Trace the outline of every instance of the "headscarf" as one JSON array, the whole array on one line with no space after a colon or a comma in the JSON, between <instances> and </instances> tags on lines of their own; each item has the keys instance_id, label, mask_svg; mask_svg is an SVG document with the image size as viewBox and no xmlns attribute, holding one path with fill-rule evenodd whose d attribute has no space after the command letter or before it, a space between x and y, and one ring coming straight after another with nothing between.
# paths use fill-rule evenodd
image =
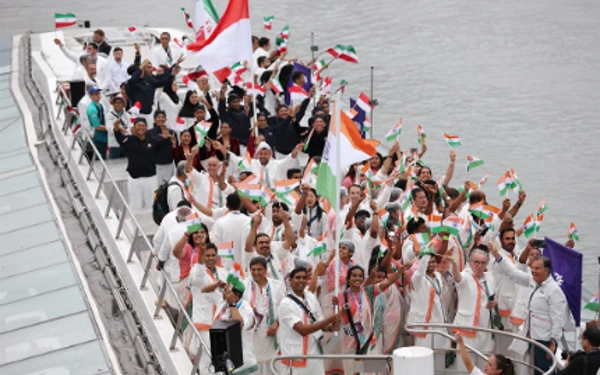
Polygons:
<instances>
[{"instance_id":1,"label":"headscarf","mask_svg":"<svg viewBox=\"0 0 600 375\"><path fill-rule=\"evenodd\" d=\"M180 100L180 99L176 92L172 89L172 85L167 85L163 87L163 93L165 93L170 99L174 104L178 104Z\"/></svg>"},{"instance_id":2,"label":"headscarf","mask_svg":"<svg viewBox=\"0 0 600 375\"><path fill-rule=\"evenodd\" d=\"M193 90L189 90L186 94L186 99L185 97L184 103L179 113L179 117L182 118L194 118L194 114L199 104L193 105L190 101L190 97L195 93Z\"/></svg>"}]
</instances>

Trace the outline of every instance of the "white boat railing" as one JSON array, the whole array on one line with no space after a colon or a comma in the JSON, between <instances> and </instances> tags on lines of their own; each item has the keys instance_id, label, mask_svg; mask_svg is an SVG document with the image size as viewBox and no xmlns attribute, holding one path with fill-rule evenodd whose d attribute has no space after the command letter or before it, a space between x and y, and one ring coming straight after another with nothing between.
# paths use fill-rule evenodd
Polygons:
<instances>
[{"instance_id":1,"label":"white boat railing","mask_svg":"<svg viewBox=\"0 0 600 375\"><path fill-rule=\"evenodd\" d=\"M89 165L86 180L91 180L93 176L97 181L98 187L94 195L94 199L99 199L102 192L108 200L108 205L103 217L108 218L112 214L119 218L119 223L113 239L119 239L123 233L127 234L131 245L125 262L130 263L135 255L140 265L145 263L143 276L139 286L140 290L146 290L148 282L158 296L154 313L154 319L158 319L166 297L167 292L172 294L177 303L175 307L177 311L176 317L171 314L168 308L164 310L175 323L175 329L169 345L169 350L174 351L178 340L183 344L181 328L184 317L188 322L189 326L200 344L198 350L195 354L191 374L195 374L199 365L202 349L205 345L199 332L193 323L191 316L187 313L186 308L180 300L176 290L165 271L161 270L158 274L162 276L162 283L158 277L153 277L152 266L159 262L152 245L132 211L99 151L86 131L80 130L73 139L66 158L67 167L74 158L72 152L76 147L80 147L82 151L76 163L81 166L86 160ZM71 130L72 115L66 110L70 105L69 99L64 90L61 83L57 83L57 90L64 101L65 106L59 100L58 104L65 113L65 119L61 130L64 135ZM149 255L146 261L142 256L142 250ZM86 154L86 150L93 150L91 158ZM125 228L130 226L133 233L128 234ZM205 352L210 356L210 349ZM141 238L141 246L137 243Z\"/></svg>"},{"instance_id":2,"label":"white boat railing","mask_svg":"<svg viewBox=\"0 0 600 375\"><path fill-rule=\"evenodd\" d=\"M467 326L461 326L449 324L438 324L417 323L406 326L406 330L412 334L419 333L430 334L432 339L431 349L435 352L446 352L451 351L456 352L460 349L448 348L436 348L434 345L433 335L438 335L455 342L455 338L447 332L448 329L459 329L472 330L507 336L516 339L524 341L532 346L536 346L551 356L552 360L552 364L549 369L545 372L528 362L512 357L508 357L513 363L523 365L530 370L536 370L545 375L550 375L556 370L558 363L553 352L543 345L534 340L509 332L493 330L488 328ZM336 354L328 354L326 355L302 355L278 356L272 359L270 364L271 370L276 375L280 374L275 365L276 363L284 360L305 359L328 360L345 360L352 359L356 361L354 372L367 372L392 373L392 369L393 355L376 355ZM483 360L487 361L488 357L483 353L469 345L465 344L466 349L471 352ZM465 371L443 368L445 369L435 369L435 372L442 372L446 374L456 373L461 375ZM428 328L439 328L437 329L426 329Z\"/></svg>"},{"instance_id":3,"label":"white boat railing","mask_svg":"<svg viewBox=\"0 0 600 375\"><path fill-rule=\"evenodd\" d=\"M74 210L80 222L99 267L105 275L117 308L121 312L146 374L171 373L177 366L172 359L167 366L164 356L178 351L178 343L187 351L181 330L183 320L187 319L193 335L199 344L197 352L184 355L190 362L182 367L191 369L190 374L196 374L203 348L205 344L173 285L164 271L150 271L158 261L150 241L133 213L106 164L86 131L80 131L68 145L72 114L66 110L72 105L60 82L56 86L57 101L52 103L46 99L51 92L43 93L34 77L34 68L31 49L31 37L28 33L21 38L22 53L24 57L23 82L38 110L39 118L37 122L41 127L43 138L52 159L59 167L58 172ZM165 339L164 331L147 326L149 319L140 318L142 305L147 298L127 292L135 278L120 266L131 262L135 257L144 270L138 286L141 291L147 291L148 282L157 298L153 317L155 321L162 318L160 314L166 294L171 292L177 305L171 307L177 311L176 318L168 308L163 310L174 323L173 333L169 340ZM113 247L118 243L128 243L130 247L126 257ZM94 221L112 219L111 214L119 220L115 230L104 223L98 223ZM56 118L51 109L52 104L56 106ZM64 119L62 127L58 124L62 114ZM106 239L106 233L110 233L112 239ZM92 211L100 211L100 218ZM95 202L98 210L91 209ZM95 191L91 186L97 183ZM106 209L101 205L107 202ZM88 186L82 188L82 182ZM36 65L36 73L40 71Z\"/></svg>"}]
</instances>

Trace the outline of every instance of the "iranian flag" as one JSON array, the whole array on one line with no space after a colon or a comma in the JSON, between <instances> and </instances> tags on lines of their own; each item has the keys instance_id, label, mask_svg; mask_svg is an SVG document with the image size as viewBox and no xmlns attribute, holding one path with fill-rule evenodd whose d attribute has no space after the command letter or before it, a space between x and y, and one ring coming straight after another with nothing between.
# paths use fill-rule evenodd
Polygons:
<instances>
[{"instance_id":1,"label":"iranian flag","mask_svg":"<svg viewBox=\"0 0 600 375\"><path fill-rule=\"evenodd\" d=\"M344 93L345 89L345 88L348 84L348 81L342 79L340 82L340 85L336 91L341 91L342 95Z\"/></svg>"},{"instance_id":2,"label":"iranian flag","mask_svg":"<svg viewBox=\"0 0 600 375\"><path fill-rule=\"evenodd\" d=\"M196 28L195 27L196 42L202 42L208 39L219 21L219 17L211 1L212 0L196 0L195 18L195 22Z\"/></svg>"},{"instance_id":3,"label":"iranian flag","mask_svg":"<svg viewBox=\"0 0 600 375\"><path fill-rule=\"evenodd\" d=\"M252 159L249 152L247 152L244 158L240 158L242 159L238 162L238 168L242 171L251 171Z\"/></svg>"},{"instance_id":4,"label":"iranian flag","mask_svg":"<svg viewBox=\"0 0 600 375\"><path fill-rule=\"evenodd\" d=\"M434 214L430 214L428 217L427 225L430 229L432 233L440 233L442 230L442 215Z\"/></svg>"},{"instance_id":5,"label":"iranian flag","mask_svg":"<svg viewBox=\"0 0 600 375\"><path fill-rule=\"evenodd\" d=\"M263 25L266 30L271 30L272 28L274 17L272 14L271 16L269 16L263 17Z\"/></svg>"},{"instance_id":6,"label":"iranian flag","mask_svg":"<svg viewBox=\"0 0 600 375\"><path fill-rule=\"evenodd\" d=\"M218 251L217 255L220 257L225 258L234 259L234 242L232 241L228 241L230 242L218 243L217 246Z\"/></svg>"},{"instance_id":7,"label":"iranian flag","mask_svg":"<svg viewBox=\"0 0 600 375\"><path fill-rule=\"evenodd\" d=\"M525 220L523 228L526 238L529 238L533 233L534 235L536 227L535 225L535 221L533 213L531 213Z\"/></svg>"},{"instance_id":8,"label":"iranian flag","mask_svg":"<svg viewBox=\"0 0 600 375\"><path fill-rule=\"evenodd\" d=\"M329 94L331 93L332 77L327 76L323 81L321 85L321 93L324 94Z\"/></svg>"},{"instance_id":9,"label":"iranian flag","mask_svg":"<svg viewBox=\"0 0 600 375\"><path fill-rule=\"evenodd\" d=\"M427 136L422 126L420 125L419 124L417 128L418 140L418 144L422 145Z\"/></svg>"},{"instance_id":10,"label":"iranian flag","mask_svg":"<svg viewBox=\"0 0 600 375\"><path fill-rule=\"evenodd\" d=\"M356 64L358 64L359 61L354 48L352 45L348 45L339 57L342 60Z\"/></svg>"},{"instance_id":11,"label":"iranian flag","mask_svg":"<svg viewBox=\"0 0 600 375\"><path fill-rule=\"evenodd\" d=\"M281 36L281 34L277 36L275 41L276 47L276 52L277 56L281 56L283 54L287 52L287 43L286 39Z\"/></svg>"},{"instance_id":12,"label":"iranian flag","mask_svg":"<svg viewBox=\"0 0 600 375\"><path fill-rule=\"evenodd\" d=\"M314 75L314 80L316 81L320 81L322 77L320 75L320 71L322 70L326 63L325 64L325 60L319 60L313 64L312 70L315 72Z\"/></svg>"},{"instance_id":13,"label":"iranian flag","mask_svg":"<svg viewBox=\"0 0 600 375\"><path fill-rule=\"evenodd\" d=\"M246 91L248 95L257 96L259 96L264 95L265 91L263 87L257 84L249 82L247 82L246 85Z\"/></svg>"},{"instance_id":14,"label":"iranian flag","mask_svg":"<svg viewBox=\"0 0 600 375\"><path fill-rule=\"evenodd\" d=\"M571 223L570 226L569 230L567 234L567 238L571 240L578 241L579 241L579 239L578 232L574 223Z\"/></svg>"},{"instance_id":15,"label":"iranian flag","mask_svg":"<svg viewBox=\"0 0 600 375\"><path fill-rule=\"evenodd\" d=\"M303 87L299 85L295 84L293 84L288 90L292 102L299 101L301 101L309 97L309 95Z\"/></svg>"},{"instance_id":16,"label":"iranian flag","mask_svg":"<svg viewBox=\"0 0 600 375\"><path fill-rule=\"evenodd\" d=\"M194 29L194 27L192 23L190 15L186 12L185 8L181 8L181 10L184 16L184 19L186 23L189 28Z\"/></svg>"},{"instance_id":17,"label":"iranian flag","mask_svg":"<svg viewBox=\"0 0 600 375\"><path fill-rule=\"evenodd\" d=\"M280 34L283 39L287 41L289 38L290 33L289 26L290 25L286 25L282 30Z\"/></svg>"},{"instance_id":18,"label":"iranian flag","mask_svg":"<svg viewBox=\"0 0 600 375\"><path fill-rule=\"evenodd\" d=\"M237 85L243 82L241 75L248 70L246 66L239 62L214 72L215 77L220 81L218 82L224 83L227 79L232 85Z\"/></svg>"},{"instance_id":19,"label":"iranian flag","mask_svg":"<svg viewBox=\"0 0 600 375\"><path fill-rule=\"evenodd\" d=\"M444 137L449 146L452 147L461 146L461 141L459 136L451 135L444 133Z\"/></svg>"},{"instance_id":20,"label":"iranian flag","mask_svg":"<svg viewBox=\"0 0 600 375\"><path fill-rule=\"evenodd\" d=\"M198 91L198 86L194 79L190 79L190 77L186 75L182 78L182 82L187 86L189 90L194 91Z\"/></svg>"},{"instance_id":21,"label":"iranian flag","mask_svg":"<svg viewBox=\"0 0 600 375\"><path fill-rule=\"evenodd\" d=\"M327 49L326 52L327 53L328 53L335 58L339 58L346 49L347 47L344 45L339 44L337 45L336 45Z\"/></svg>"},{"instance_id":22,"label":"iranian flag","mask_svg":"<svg viewBox=\"0 0 600 375\"><path fill-rule=\"evenodd\" d=\"M386 141L391 142L392 142L399 138L401 131L402 123L402 119L400 119L400 121L393 126L393 128L388 131L385 136Z\"/></svg>"},{"instance_id":23,"label":"iranian flag","mask_svg":"<svg viewBox=\"0 0 600 375\"><path fill-rule=\"evenodd\" d=\"M461 230L463 229L464 225L464 220L461 218L457 216L450 216L446 218L445 218L442 223L442 232L446 232L447 233L458 237Z\"/></svg>"},{"instance_id":24,"label":"iranian flag","mask_svg":"<svg viewBox=\"0 0 600 375\"><path fill-rule=\"evenodd\" d=\"M203 41L197 41L187 45L187 49L196 55L196 56L207 72L212 73L220 69L225 68L240 61L251 60L253 52L252 51L251 32L248 0L231 0L228 5L222 17L209 37Z\"/></svg>"},{"instance_id":25,"label":"iranian flag","mask_svg":"<svg viewBox=\"0 0 600 375\"><path fill-rule=\"evenodd\" d=\"M129 113L133 116L135 117L135 116L139 115L140 111L142 106L140 102L138 101L129 109Z\"/></svg>"},{"instance_id":26,"label":"iranian flag","mask_svg":"<svg viewBox=\"0 0 600 375\"><path fill-rule=\"evenodd\" d=\"M201 65L198 65L197 67L193 69L187 74L187 78L192 81L196 81L200 77L208 75L208 74Z\"/></svg>"},{"instance_id":27,"label":"iranian flag","mask_svg":"<svg viewBox=\"0 0 600 375\"><path fill-rule=\"evenodd\" d=\"M319 167L317 183L317 193L330 201L334 210L336 207L336 198L339 193L339 188L341 180L343 176L341 171L352 164L361 162L374 156L377 152L376 147L381 143L377 141L362 139L357 127L349 116L345 113L336 105L334 112L334 118L331 122L324 150L322 162ZM338 160L338 153L344 157Z\"/></svg>"},{"instance_id":28,"label":"iranian flag","mask_svg":"<svg viewBox=\"0 0 600 375\"><path fill-rule=\"evenodd\" d=\"M467 172L476 167L480 166L484 164L484 161L478 158L471 155L467 155Z\"/></svg>"},{"instance_id":29,"label":"iranian flag","mask_svg":"<svg viewBox=\"0 0 600 375\"><path fill-rule=\"evenodd\" d=\"M55 27L56 29L61 28L63 28L76 25L77 22L76 17L74 14L70 13L65 14L55 13Z\"/></svg>"},{"instance_id":30,"label":"iranian flag","mask_svg":"<svg viewBox=\"0 0 600 375\"><path fill-rule=\"evenodd\" d=\"M274 77L271 81L271 91L272 89L273 93L278 94L282 93L284 91L283 86L282 86L278 77Z\"/></svg>"}]
</instances>

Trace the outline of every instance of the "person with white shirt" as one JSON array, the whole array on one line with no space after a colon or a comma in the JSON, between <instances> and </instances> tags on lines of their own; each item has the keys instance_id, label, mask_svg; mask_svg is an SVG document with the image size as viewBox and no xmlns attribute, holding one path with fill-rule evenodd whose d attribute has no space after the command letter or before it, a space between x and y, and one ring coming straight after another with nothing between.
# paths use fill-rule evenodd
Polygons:
<instances>
[{"instance_id":1,"label":"person with white shirt","mask_svg":"<svg viewBox=\"0 0 600 375\"><path fill-rule=\"evenodd\" d=\"M168 182L167 195L167 199L169 211L175 210L179 202L186 199L186 191L187 187L186 184L188 177L185 171L185 167L186 161L180 161L177 165L175 174Z\"/></svg>"},{"instance_id":2,"label":"person with white shirt","mask_svg":"<svg viewBox=\"0 0 600 375\"><path fill-rule=\"evenodd\" d=\"M334 314L324 318L321 307L316 296L312 293L306 290L307 272L305 268L299 267L291 271L289 279L292 291L281 301L278 309L279 325L277 336L282 356L303 355L316 355L323 354L323 349L321 343L323 336L323 331L334 332L339 330L341 322L340 315L342 311L338 314ZM325 370L323 360L305 359L282 360L282 364L286 367L284 374L299 375L325 375ZM337 297L333 303L337 304Z\"/></svg>"},{"instance_id":3,"label":"person with white shirt","mask_svg":"<svg viewBox=\"0 0 600 375\"><path fill-rule=\"evenodd\" d=\"M120 95L118 95L113 98L111 107L107 114L107 124L110 125L117 126L123 134L128 134L131 123L131 116L125 109L125 99ZM108 146L110 151L109 158L112 159L123 158L125 155L115 137L114 132L114 128L111 128L108 132ZM179 201L177 201L173 207L175 207Z\"/></svg>"},{"instance_id":4,"label":"person with white shirt","mask_svg":"<svg viewBox=\"0 0 600 375\"><path fill-rule=\"evenodd\" d=\"M264 57L268 58L273 55L275 51L270 52L271 44L269 39L265 37L261 37L258 42L258 48L253 52L251 69L256 72L260 67L258 61L259 57Z\"/></svg>"},{"instance_id":5,"label":"person with white shirt","mask_svg":"<svg viewBox=\"0 0 600 375\"><path fill-rule=\"evenodd\" d=\"M200 368L207 368L210 364L210 340L209 331L212 325L216 311L216 307L222 302L222 291L226 285L225 281L228 274L225 268L217 266L217 255L218 251L215 243L207 243L203 253L199 258L199 262L193 265L190 274L190 288L192 296L193 306L192 319L195 326L199 331L201 343L196 341L196 337L192 335L189 348L189 353L193 355L197 354L198 346L202 344L204 348L200 361ZM191 331L185 336L191 335Z\"/></svg>"},{"instance_id":6,"label":"person with white shirt","mask_svg":"<svg viewBox=\"0 0 600 375\"><path fill-rule=\"evenodd\" d=\"M497 302L494 297L495 285L491 272L486 272L489 261L489 256L484 246L480 245L469 253L469 267L462 272L458 272L459 266L458 261L453 258L448 258L452 263L452 275L455 282L458 296L458 303L457 312L453 324L460 326L468 326L488 328L493 328L492 314ZM453 329L462 334L468 344L484 353L491 353L494 348L494 339L490 333L466 329Z\"/></svg>"},{"instance_id":7,"label":"person with white shirt","mask_svg":"<svg viewBox=\"0 0 600 375\"><path fill-rule=\"evenodd\" d=\"M503 272L518 284L524 286L533 286L533 290L529 298L528 311L524 325L524 334L549 348L552 352L556 351L558 342L562 336L562 332L567 320L568 308L565 296L560 287L551 275L552 262L546 256L533 262L530 273L519 270L509 261L504 258L494 244L490 242L489 247L491 253ZM534 366L546 372L552 364L552 360L539 347L533 347ZM532 247L533 238L528 241L525 252Z\"/></svg>"},{"instance_id":8,"label":"person with white shirt","mask_svg":"<svg viewBox=\"0 0 600 375\"><path fill-rule=\"evenodd\" d=\"M161 246L156 254L159 261L156 269L163 270L176 291L183 295L186 285L180 285L180 275L179 260L174 256L173 251L177 243L187 231L187 227L186 218L194 212L188 207L179 207L176 211L176 217L177 223L168 229ZM167 290L165 297L168 305L173 308L177 308L176 298L181 297L173 295Z\"/></svg>"},{"instance_id":9,"label":"person with white shirt","mask_svg":"<svg viewBox=\"0 0 600 375\"><path fill-rule=\"evenodd\" d=\"M229 211L226 215L221 218L216 220L211 231L211 237L215 243L220 243L233 241L233 245L234 255L233 262L243 265L244 257L244 253L243 249L245 244L244 229L249 223L251 218L240 213L241 203L240 197L235 192L226 196L226 205ZM223 263L226 268L231 268L232 264L231 259L223 259Z\"/></svg>"},{"instance_id":10,"label":"person with white shirt","mask_svg":"<svg viewBox=\"0 0 600 375\"><path fill-rule=\"evenodd\" d=\"M95 43L88 43L86 47L86 52L78 53L73 52L66 47L59 39L55 39L54 41L60 48L64 55L76 64L80 64L80 57L86 53L90 55L92 61L96 66L97 73L96 78L98 87L105 91L109 89L110 76L108 60L103 57L98 55L98 45Z\"/></svg>"},{"instance_id":11,"label":"person with white shirt","mask_svg":"<svg viewBox=\"0 0 600 375\"><path fill-rule=\"evenodd\" d=\"M484 370L483 372L473 364L473 362L470 357L467 349L465 345L463 336L460 333L456 333L455 338L459 348L462 361L469 375L514 375L515 371L513 363L510 358L508 358L500 354L494 354L490 356L485 364Z\"/></svg>"},{"instance_id":12,"label":"person with white shirt","mask_svg":"<svg viewBox=\"0 0 600 375\"><path fill-rule=\"evenodd\" d=\"M235 189L225 181L225 177L224 172L227 167L227 162L220 166L220 161L215 157L208 158L206 162L207 171L197 171L194 167L194 160L200 149L197 145L191 148L191 155L187 158L186 165L186 172L191 175L191 184L190 188L196 200L201 203L212 208L219 208L224 206L226 197L230 194L234 193ZM221 173L218 172L221 168Z\"/></svg>"},{"instance_id":13,"label":"person with white shirt","mask_svg":"<svg viewBox=\"0 0 600 375\"><path fill-rule=\"evenodd\" d=\"M255 157L251 162L251 172L258 177L263 185L274 188L275 182L286 178L287 170L294 168L298 165L297 157L298 153L303 149L305 143L300 143L294 148L293 152L282 159L278 160L272 159L273 153L269 145L263 141L257 146ZM213 142L213 148L223 154L227 158L228 156L233 164L238 165L242 158L228 151L218 142Z\"/></svg>"},{"instance_id":14,"label":"person with white shirt","mask_svg":"<svg viewBox=\"0 0 600 375\"><path fill-rule=\"evenodd\" d=\"M175 43L171 43L171 35L167 32L162 32L160 35L160 44L153 47L151 56L150 60L153 67L157 67L161 65L166 65L168 68L174 65L178 58L183 56L183 53Z\"/></svg>"},{"instance_id":15,"label":"person with white shirt","mask_svg":"<svg viewBox=\"0 0 600 375\"><path fill-rule=\"evenodd\" d=\"M276 335L279 325L277 312L280 303L285 296L285 286L281 281L275 280L267 277L267 264L265 259L261 257L255 257L250 262L249 269L252 277L245 280L245 292L243 297L250 305L253 310L255 321L255 326L253 332L254 348L254 353L261 368L261 375L267 375L272 374L270 367L270 360L278 354L279 346Z\"/></svg>"},{"instance_id":16,"label":"person with white shirt","mask_svg":"<svg viewBox=\"0 0 600 375\"><path fill-rule=\"evenodd\" d=\"M109 86L110 92L119 92L121 83L125 82L129 77L127 70L130 64L123 60L123 51L121 47L117 47L113 49L113 58L109 62L110 79ZM136 54L140 53L139 52L139 47L136 43Z\"/></svg>"}]
</instances>

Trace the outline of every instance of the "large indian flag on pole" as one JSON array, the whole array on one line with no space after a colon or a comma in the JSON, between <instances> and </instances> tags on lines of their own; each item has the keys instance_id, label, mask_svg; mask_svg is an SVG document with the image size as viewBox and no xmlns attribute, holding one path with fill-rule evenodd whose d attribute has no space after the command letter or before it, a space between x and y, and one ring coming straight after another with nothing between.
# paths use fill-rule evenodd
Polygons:
<instances>
[{"instance_id":1,"label":"large indian flag on pole","mask_svg":"<svg viewBox=\"0 0 600 375\"><path fill-rule=\"evenodd\" d=\"M193 53L208 73L212 73L220 69L228 67L238 62L252 59L252 50L251 31L248 0L230 0L230 1L222 17L209 37L204 41L199 41L187 45L187 49Z\"/></svg>"},{"instance_id":2,"label":"large indian flag on pole","mask_svg":"<svg viewBox=\"0 0 600 375\"><path fill-rule=\"evenodd\" d=\"M332 121L330 126L322 159L318 170L317 187L317 194L331 201L333 209L336 209L336 194L338 194L339 183L343 177L341 171L352 164L363 161L370 158L376 154L376 147L381 143L371 139L362 139L359 131L356 125L348 115L339 109L339 104L336 104ZM343 156L338 161L338 154Z\"/></svg>"},{"instance_id":3,"label":"large indian flag on pole","mask_svg":"<svg viewBox=\"0 0 600 375\"><path fill-rule=\"evenodd\" d=\"M203 42L209 38L216 26L219 21L219 17L211 1L212 0L197 0L196 3L195 15L194 24L195 28L196 42Z\"/></svg>"},{"instance_id":4,"label":"large indian flag on pole","mask_svg":"<svg viewBox=\"0 0 600 375\"><path fill-rule=\"evenodd\" d=\"M55 13L55 28L62 28L71 26L76 25L77 21L75 15L71 13L63 14Z\"/></svg>"}]
</instances>

